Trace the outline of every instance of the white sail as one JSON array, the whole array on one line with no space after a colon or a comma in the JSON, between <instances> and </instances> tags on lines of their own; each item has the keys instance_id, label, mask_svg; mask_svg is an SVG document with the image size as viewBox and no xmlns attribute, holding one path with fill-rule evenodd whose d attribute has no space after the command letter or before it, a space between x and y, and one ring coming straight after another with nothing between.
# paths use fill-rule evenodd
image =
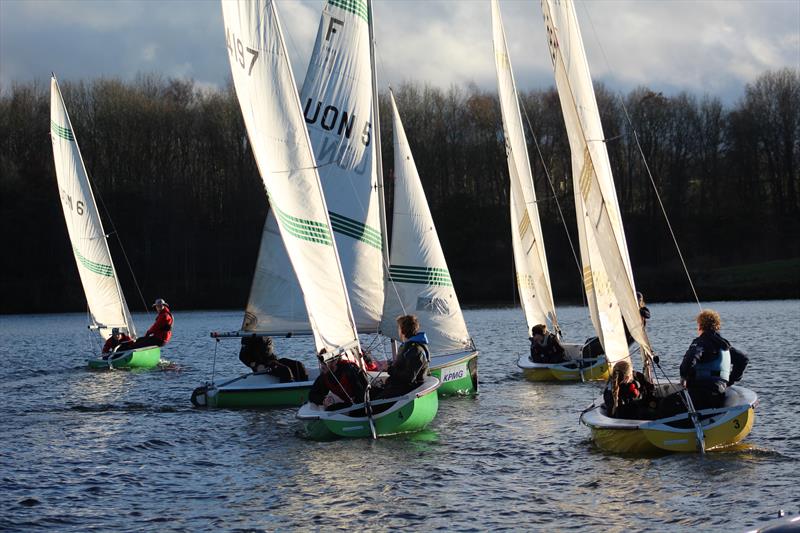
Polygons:
<instances>
[{"instance_id":1,"label":"white sail","mask_svg":"<svg viewBox=\"0 0 800 533\"><path fill-rule=\"evenodd\" d=\"M275 214L282 239L301 288L317 348L333 352L345 347L358 348L358 339L325 202L277 15L272 1L223 1L222 7L226 38L234 84L256 161L270 201L270 208Z\"/></svg>"},{"instance_id":2,"label":"white sail","mask_svg":"<svg viewBox=\"0 0 800 533\"><path fill-rule=\"evenodd\" d=\"M556 81L573 157L573 184L581 199L576 206L579 226L583 225L586 247L582 241L582 251L587 248L589 260L584 256L584 279L588 279L597 299L597 308L601 310L612 301L612 307L606 309L609 320L615 322L618 313L613 305L617 305L633 337L640 345L645 356L651 352L649 341L642 325L620 212L593 87L574 6L571 0L541 0L550 51L554 67ZM628 356L627 345L618 322L613 329L606 329L601 313L598 318L601 324L605 350L610 363Z\"/></svg>"},{"instance_id":3,"label":"white sail","mask_svg":"<svg viewBox=\"0 0 800 533\"><path fill-rule=\"evenodd\" d=\"M103 338L109 338L113 326L129 332L133 337L137 334L117 277L95 200L78 145L56 78L51 77L51 135L58 187L70 240L93 323Z\"/></svg>"},{"instance_id":4,"label":"white sail","mask_svg":"<svg viewBox=\"0 0 800 533\"><path fill-rule=\"evenodd\" d=\"M554 330L558 327L535 192L516 88L507 47L498 1L492 0L493 40L500 103L504 130L506 150L511 187L510 199L512 239L518 291L528 325L528 332L536 324L549 324Z\"/></svg>"},{"instance_id":5,"label":"white sail","mask_svg":"<svg viewBox=\"0 0 800 533\"><path fill-rule=\"evenodd\" d=\"M242 332L266 335L311 334L312 330L309 323L303 295L282 240L274 210L270 210L263 228L258 257L243 321Z\"/></svg>"},{"instance_id":6,"label":"white sail","mask_svg":"<svg viewBox=\"0 0 800 533\"><path fill-rule=\"evenodd\" d=\"M382 252L382 237L379 218L379 196L375 168L375 145L372 132L372 92L367 0L328 0L323 10L315 44L301 93L300 100L319 171L341 262L357 327L363 332L377 330L382 313L384 276Z\"/></svg>"},{"instance_id":7,"label":"white sail","mask_svg":"<svg viewBox=\"0 0 800 533\"><path fill-rule=\"evenodd\" d=\"M427 202L393 96L390 90L393 118L394 146L394 196L391 257L381 331L392 338L397 338L396 317L403 314L416 314L429 340L432 353L437 354L453 353L470 349L472 345Z\"/></svg>"}]
</instances>

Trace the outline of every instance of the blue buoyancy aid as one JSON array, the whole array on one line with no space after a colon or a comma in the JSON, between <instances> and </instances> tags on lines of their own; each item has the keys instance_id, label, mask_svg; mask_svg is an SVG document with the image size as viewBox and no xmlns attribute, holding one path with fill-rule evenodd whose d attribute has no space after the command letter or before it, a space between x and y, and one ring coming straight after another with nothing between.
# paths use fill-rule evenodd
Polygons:
<instances>
[{"instance_id":1,"label":"blue buoyancy aid","mask_svg":"<svg viewBox=\"0 0 800 533\"><path fill-rule=\"evenodd\" d=\"M700 360L694 368L695 374L695 379L700 380L713 380L720 379L726 382L729 380L731 369L731 358L729 348L718 348L716 356L712 359L704 362Z\"/></svg>"}]
</instances>

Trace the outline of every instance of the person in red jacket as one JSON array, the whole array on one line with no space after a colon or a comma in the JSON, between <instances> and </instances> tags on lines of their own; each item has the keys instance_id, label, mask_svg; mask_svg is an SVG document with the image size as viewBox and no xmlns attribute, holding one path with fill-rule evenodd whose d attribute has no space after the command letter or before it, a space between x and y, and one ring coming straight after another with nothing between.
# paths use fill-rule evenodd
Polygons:
<instances>
[{"instance_id":1,"label":"person in red jacket","mask_svg":"<svg viewBox=\"0 0 800 533\"><path fill-rule=\"evenodd\" d=\"M123 344L130 343L132 340L130 336L123 332L118 328L112 328L112 334L105 343L102 349L103 354L109 354L116 351L115 348ZM109 357L107 355L103 357L105 358Z\"/></svg>"},{"instance_id":2,"label":"person in red jacket","mask_svg":"<svg viewBox=\"0 0 800 533\"><path fill-rule=\"evenodd\" d=\"M149 328L144 336L140 337L132 344L124 346L124 349L130 349L151 346L164 346L171 338L172 332L173 318L172 314L166 301L160 298L155 300L153 306L158 313L153 325Z\"/></svg>"}]
</instances>

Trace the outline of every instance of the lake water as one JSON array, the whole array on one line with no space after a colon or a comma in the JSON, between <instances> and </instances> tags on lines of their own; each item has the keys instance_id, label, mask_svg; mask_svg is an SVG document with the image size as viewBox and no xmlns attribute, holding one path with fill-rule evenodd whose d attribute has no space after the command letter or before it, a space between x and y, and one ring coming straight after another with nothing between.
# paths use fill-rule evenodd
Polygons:
<instances>
[{"instance_id":1,"label":"lake water","mask_svg":"<svg viewBox=\"0 0 800 533\"><path fill-rule=\"evenodd\" d=\"M162 356L175 363L169 370L90 372L83 365L92 343L83 314L0 316L0 529L21 531L154 530L165 531L306 529L513 530L568 530L745 531L775 517L780 508L794 515L800 511L798 464L800 457L800 403L797 374L800 339L799 301L708 303L723 315L723 335L751 356L743 384L760 394L756 422L750 437L734 449L706 454L623 457L602 453L591 444L589 430L578 423L579 413L601 392L601 384L536 384L524 381L514 362L528 347L522 313L517 309L479 309L465 311L466 321L479 349L480 396L441 401L437 418L424 433L379 439L319 443L303 439L292 409L227 411L194 409L189 400L192 390L211 376L215 346L208 331L237 329L242 312L184 312L175 308L175 334ZM648 329L663 366L675 378L678 364L694 333L695 304L654 304ZM586 311L578 306L558 309L567 341L582 340L592 332ZM238 341L217 343L216 376L238 375L245 368L237 361ZM277 352L290 356L308 343L307 339L276 340ZM137 325L144 331L151 318L138 314Z\"/></svg>"}]
</instances>

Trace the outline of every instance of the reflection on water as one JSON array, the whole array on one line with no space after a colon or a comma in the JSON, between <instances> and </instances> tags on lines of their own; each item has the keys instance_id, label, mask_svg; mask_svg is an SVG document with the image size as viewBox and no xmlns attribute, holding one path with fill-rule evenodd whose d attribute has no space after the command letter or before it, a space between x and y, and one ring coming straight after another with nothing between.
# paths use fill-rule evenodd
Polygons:
<instances>
[{"instance_id":1,"label":"reflection on water","mask_svg":"<svg viewBox=\"0 0 800 533\"><path fill-rule=\"evenodd\" d=\"M800 398L796 391L797 302L731 302L711 305L723 314L723 334L752 357L743 383L761 395L756 424L749 438L737 446L702 457L694 455L615 456L593 448L587 429L578 423L579 412L599 394L601 384L535 384L524 381L515 366L516 357L528 349L521 311L510 309L467 310L467 323L480 350L480 396L441 401L438 417L427 431L377 440L311 442L300 437L302 427L291 409L268 411L204 411L190 407L190 392L213 373L219 377L240 374L237 341L218 342L216 359L208 331L238 328L240 312L176 313L176 336L163 355L175 364L169 370L89 372L83 368L89 344L83 314L11 317L0 320L0 489L0 527L21 530L157 530L253 529L402 528L458 530L572 528L609 530L743 530L761 525L781 510L800 512L797 474ZM685 304L654 304L648 330L664 369L674 377L683 353L693 337L696 306ZM569 341L582 340L593 333L584 308L560 308L560 321ZM278 354L313 353L310 338L275 339Z\"/></svg>"}]
</instances>

